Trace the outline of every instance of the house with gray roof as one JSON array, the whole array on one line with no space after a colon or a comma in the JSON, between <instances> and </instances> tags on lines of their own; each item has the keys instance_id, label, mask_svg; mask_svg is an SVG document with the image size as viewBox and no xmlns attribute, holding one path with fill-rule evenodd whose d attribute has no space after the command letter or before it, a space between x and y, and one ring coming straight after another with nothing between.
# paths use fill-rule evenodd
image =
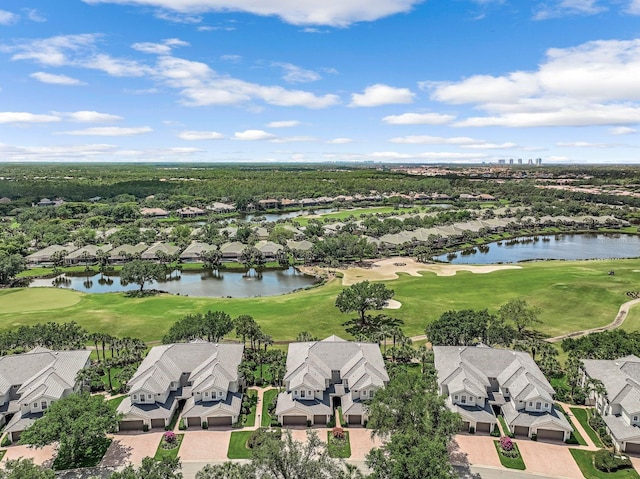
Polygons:
<instances>
[{"instance_id":1,"label":"house with gray roof","mask_svg":"<svg viewBox=\"0 0 640 479\"><path fill-rule=\"evenodd\" d=\"M464 429L490 433L496 425L496 413L501 412L510 431L517 436L531 436L535 434L540 439L566 441L573 430L565 416L554 407L553 396L555 392L544 375L528 353L523 352L491 348L484 345L462 347L454 346L433 346L440 395L446 396L446 404L453 411L459 413L463 421Z\"/></svg>"},{"instance_id":2,"label":"house with gray roof","mask_svg":"<svg viewBox=\"0 0 640 479\"><path fill-rule=\"evenodd\" d=\"M636 454L640 454L640 358L635 355L631 355L614 360L583 360L583 385L592 380L601 381L604 391L593 389L587 403L595 406L602 417L613 440L615 448L619 451Z\"/></svg>"},{"instance_id":3,"label":"house with gray roof","mask_svg":"<svg viewBox=\"0 0 640 479\"><path fill-rule=\"evenodd\" d=\"M386 386L389 380L379 346L372 343L361 343L347 341L336 336L331 336L321 341L291 343L289 346L284 379L285 391L279 394L277 401L276 414L280 423L284 426L304 426L308 424L327 425L337 406L341 406L344 420L348 425L362 425L368 420L365 402L374 397L376 390Z\"/></svg>"},{"instance_id":4,"label":"house with gray roof","mask_svg":"<svg viewBox=\"0 0 640 479\"><path fill-rule=\"evenodd\" d=\"M284 249L283 246L274 242L270 241L261 240L256 243L255 246L263 255L266 261L274 261L276 258L278 253Z\"/></svg>"},{"instance_id":5,"label":"house with gray roof","mask_svg":"<svg viewBox=\"0 0 640 479\"><path fill-rule=\"evenodd\" d=\"M125 263L129 261L133 258L140 257L142 253L148 249L148 246L144 243L139 243L136 245L121 245L114 248L110 251L110 262L113 264L120 264Z\"/></svg>"},{"instance_id":6,"label":"house with gray roof","mask_svg":"<svg viewBox=\"0 0 640 479\"><path fill-rule=\"evenodd\" d=\"M84 263L85 264L92 264L96 262L99 252L107 253L111 251L112 247L110 244L109 244L99 246L95 245L87 245L68 254L65 258L65 263L69 265Z\"/></svg>"},{"instance_id":7,"label":"house with gray roof","mask_svg":"<svg viewBox=\"0 0 640 479\"><path fill-rule=\"evenodd\" d=\"M202 262L201 258L203 253L210 251L216 250L218 247L215 245L210 245L205 243L197 242L192 242L180 255L181 261L186 262Z\"/></svg>"},{"instance_id":8,"label":"house with gray roof","mask_svg":"<svg viewBox=\"0 0 640 479\"><path fill-rule=\"evenodd\" d=\"M18 440L22 432L37 420L52 403L80 389L81 385L76 382L76 376L80 370L90 365L90 350L68 351L54 351L39 347L27 353L0 357L0 425L7 424L5 430L10 441L14 442Z\"/></svg>"},{"instance_id":9,"label":"house with gray roof","mask_svg":"<svg viewBox=\"0 0 640 479\"><path fill-rule=\"evenodd\" d=\"M223 244L220 248L222 255L224 261L237 261L242 253L242 251L248 246L242 243L233 241L235 242L228 242Z\"/></svg>"},{"instance_id":10,"label":"house with gray roof","mask_svg":"<svg viewBox=\"0 0 640 479\"><path fill-rule=\"evenodd\" d=\"M118 412L125 416L120 423L120 430L139 430L155 428L164 428L169 425L180 401L184 401L182 416L186 425L201 427L206 423L208 427L229 426L238 421L241 411L243 381L237 370L242 358L244 345L240 344L221 344L202 341L196 341L189 343L177 343L153 347L128 384L129 394L118 407Z\"/></svg>"},{"instance_id":11,"label":"house with gray roof","mask_svg":"<svg viewBox=\"0 0 640 479\"><path fill-rule=\"evenodd\" d=\"M72 245L50 245L50 246L29 255L26 258L28 265L43 265L52 264L52 256L56 253L64 251L68 254L73 252L77 250L78 248Z\"/></svg>"},{"instance_id":12,"label":"house with gray roof","mask_svg":"<svg viewBox=\"0 0 640 479\"><path fill-rule=\"evenodd\" d=\"M156 242L150 247L141 254L141 259L148 260L158 260L157 253L161 252L168 256L174 255L180 252L180 247L172 244L161 242Z\"/></svg>"}]
</instances>

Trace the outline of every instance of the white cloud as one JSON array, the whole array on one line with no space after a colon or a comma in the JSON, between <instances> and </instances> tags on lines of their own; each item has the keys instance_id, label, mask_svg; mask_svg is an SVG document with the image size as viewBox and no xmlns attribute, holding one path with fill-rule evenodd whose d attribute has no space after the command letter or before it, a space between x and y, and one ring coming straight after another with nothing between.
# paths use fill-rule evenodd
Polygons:
<instances>
[{"instance_id":1,"label":"white cloud","mask_svg":"<svg viewBox=\"0 0 640 479\"><path fill-rule=\"evenodd\" d=\"M464 137L455 137L447 138L431 136L422 135L420 136L409 136L392 138L389 141L393 143L404 144L443 144L456 145L475 144L480 143L480 140L476 140L472 138Z\"/></svg>"},{"instance_id":2,"label":"white cloud","mask_svg":"<svg viewBox=\"0 0 640 479\"><path fill-rule=\"evenodd\" d=\"M284 74L282 78L289 83L303 83L312 82L322 79L321 75L315 71L305 69L290 63L273 63L273 66L281 68L283 70Z\"/></svg>"},{"instance_id":3,"label":"white cloud","mask_svg":"<svg viewBox=\"0 0 640 479\"><path fill-rule=\"evenodd\" d=\"M362 94L352 94L352 100L349 106L356 107L371 107L392 104L405 104L412 103L414 98L415 94L407 88L397 88L382 84L375 84L366 88Z\"/></svg>"},{"instance_id":4,"label":"white cloud","mask_svg":"<svg viewBox=\"0 0 640 479\"><path fill-rule=\"evenodd\" d=\"M13 24L17 22L19 18L19 16L11 12L4 10L0 10L0 25L9 25Z\"/></svg>"},{"instance_id":5,"label":"white cloud","mask_svg":"<svg viewBox=\"0 0 640 479\"><path fill-rule=\"evenodd\" d=\"M614 145L602 143L596 143L581 141L574 142L557 142L555 146L562 147L568 147L589 148L608 148L614 146Z\"/></svg>"},{"instance_id":6,"label":"white cloud","mask_svg":"<svg viewBox=\"0 0 640 479\"><path fill-rule=\"evenodd\" d=\"M456 115L451 115L435 113L406 113L398 115L390 115L383 118L382 121L388 124L399 125L417 125L422 124L437 125L447 124L456 119Z\"/></svg>"},{"instance_id":7,"label":"white cloud","mask_svg":"<svg viewBox=\"0 0 640 479\"><path fill-rule=\"evenodd\" d=\"M327 25L341 27L345 27L353 23L364 21L373 21L396 13L409 12L414 5L421 3L421 0L307 0L300 2L294 2L290 0L262 0L258 2L251 0L83 0L90 4L109 3L141 5L146 7L153 6L176 12L177 16L211 11L218 12L234 11L243 12L264 16L277 16L286 22L297 25Z\"/></svg>"},{"instance_id":8,"label":"white cloud","mask_svg":"<svg viewBox=\"0 0 640 479\"><path fill-rule=\"evenodd\" d=\"M131 47L136 50L141 52L146 53L161 55L167 55L171 53L174 47L188 46L189 43L176 38L165 39L162 43L146 42L141 42L132 44Z\"/></svg>"},{"instance_id":9,"label":"white cloud","mask_svg":"<svg viewBox=\"0 0 640 479\"><path fill-rule=\"evenodd\" d=\"M154 14L155 18L167 21L172 23L185 24L197 24L202 22L203 18L198 15L194 15L176 12L175 11L157 10ZM100 3L89 0L87 3ZM121 3L135 3L133 2L118 2Z\"/></svg>"},{"instance_id":10,"label":"white cloud","mask_svg":"<svg viewBox=\"0 0 640 479\"><path fill-rule=\"evenodd\" d=\"M118 77L139 77L146 76L154 72L152 68L133 60L112 57L106 54L98 54L77 64L86 68L99 70L104 72L111 76Z\"/></svg>"},{"instance_id":11,"label":"white cloud","mask_svg":"<svg viewBox=\"0 0 640 479\"><path fill-rule=\"evenodd\" d=\"M640 0L631 0L627 8L626 12L633 15L640 15Z\"/></svg>"},{"instance_id":12,"label":"white cloud","mask_svg":"<svg viewBox=\"0 0 640 479\"><path fill-rule=\"evenodd\" d=\"M61 66L73 64L75 56L81 54L85 56L93 49L99 36L98 34L79 34L77 35L63 35L42 39L38 39L17 43L13 45L4 45L0 46L0 51L14 53L11 58L13 60L31 60L43 65L52 66Z\"/></svg>"},{"instance_id":13,"label":"white cloud","mask_svg":"<svg viewBox=\"0 0 640 479\"><path fill-rule=\"evenodd\" d=\"M44 123L57 122L61 121L61 116L49 114L35 114L27 112L0 112L0 124L16 124L39 123Z\"/></svg>"},{"instance_id":14,"label":"white cloud","mask_svg":"<svg viewBox=\"0 0 640 479\"><path fill-rule=\"evenodd\" d=\"M625 135L637 133L638 131L637 129L628 127L618 127L614 128L611 128L609 132L613 135Z\"/></svg>"},{"instance_id":15,"label":"white cloud","mask_svg":"<svg viewBox=\"0 0 640 479\"><path fill-rule=\"evenodd\" d=\"M266 124L266 127L273 128L285 128L298 126L302 123L296 120L287 120L285 121L273 121L269 123Z\"/></svg>"},{"instance_id":16,"label":"white cloud","mask_svg":"<svg viewBox=\"0 0 640 479\"><path fill-rule=\"evenodd\" d=\"M242 132L235 132L233 138L235 140L256 141L267 140L275 138L275 135L269 133L262 130L246 130Z\"/></svg>"},{"instance_id":17,"label":"white cloud","mask_svg":"<svg viewBox=\"0 0 640 479\"><path fill-rule=\"evenodd\" d=\"M41 82L51 84L60 85L75 86L86 85L86 83L80 80L61 74L54 74L43 72L37 72L30 74L30 78L31 77Z\"/></svg>"},{"instance_id":18,"label":"white cloud","mask_svg":"<svg viewBox=\"0 0 640 479\"><path fill-rule=\"evenodd\" d=\"M184 140L188 140L192 141L199 140L216 140L223 139L224 135L218 132L212 131L198 131L186 130L188 131L183 131L178 134L178 137Z\"/></svg>"},{"instance_id":19,"label":"white cloud","mask_svg":"<svg viewBox=\"0 0 640 479\"><path fill-rule=\"evenodd\" d=\"M318 140L317 138L309 136L294 136L292 137L286 137L274 138L268 141L272 143L286 143L307 142L317 142Z\"/></svg>"},{"instance_id":20,"label":"white cloud","mask_svg":"<svg viewBox=\"0 0 640 479\"><path fill-rule=\"evenodd\" d=\"M222 61L233 63L237 63L241 62L242 58L242 55L229 54L225 55L219 56Z\"/></svg>"},{"instance_id":21,"label":"white cloud","mask_svg":"<svg viewBox=\"0 0 640 479\"><path fill-rule=\"evenodd\" d=\"M607 8L599 4L600 0L555 0L539 5L533 19L539 20L543 20L551 18L556 18L571 15L593 15L607 10Z\"/></svg>"},{"instance_id":22,"label":"white cloud","mask_svg":"<svg viewBox=\"0 0 640 479\"><path fill-rule=\"evenodd\" d=\"M110 122L119 121L123 119L123 117L117 115L102 113L95 111L75 111L77 112L61 113L64 117L70 121L86 123L103 123Z\"/></svg>"},{"instance_id":23,"label":"white cloud","mask_svg":"<svg viewBox=\"0 0 640 479\"><path fill-rule=\"evenodd\" d=\"M485 112L486 116L471 117L457 122L452 126L501 126L514 127L559 126L622 125L640 122L640 84L634 79L640 77L640 39L625 41L593 41L574 47L562 49L548 49L545 60L535 72L513 72L500 76L477 75L459 82L433 83L427 84L433 100L455 104L475 104L478 110Z\"/></svg>"},{"instance_id":24,"label":"white cloud","mask_svg":"<svg viewBox=\"0 0 640 479\"><path fill-rule=\"evenodd\" d=\"M112 136L116 137L125 136L132 136L149 133L153 131L151 127L146 126L142 127L94 127L81 130L76 130L60 132L57 134L77 136Z\"/></svg>"},{"instance_id":25,"label":"white cloud","mask_svg":"<svg viewBox=\"0 0 640 479\"><path fill-rule=\"evenodd\" d=\"M327 141L326 143L331 144L348 144L353 142L353 140L349 138L346 138L343 137L339 138L335 138Z\"/></svg>"},{"instance_id":26,"label":"white cloud","mask_svg":"<svg viewBox=\"0 0 640 479\"><path fill-rule=\"evenodd\" d=\"M46 17L43 16L37 9L33 8L25 8L21 9L27 14L27 18L33 22L42 23L47 21Z\"/></svg>"}]
</instances>

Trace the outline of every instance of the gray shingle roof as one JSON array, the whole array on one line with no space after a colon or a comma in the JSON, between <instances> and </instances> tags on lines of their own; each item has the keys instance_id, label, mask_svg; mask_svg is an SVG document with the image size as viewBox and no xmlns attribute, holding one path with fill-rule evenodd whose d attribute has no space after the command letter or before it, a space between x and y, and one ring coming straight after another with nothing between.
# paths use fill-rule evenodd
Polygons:
<instances>
[{"instance_id":1,"label":"gray shingle roof","mask_svg":"<svg viewBox=\"0 0 640 479\"><path fill-rule=\"evenodd\" d=\"M640 358L634 355L625 357L614 360L583 360L584 369L589 377L600 380L603 384L606 390L607 399L612 403L616 403L620 401L629 394L630 389L640 391ZM629 412L634 412L640 409L640 403Z\"/></svg>"}]
</instances>

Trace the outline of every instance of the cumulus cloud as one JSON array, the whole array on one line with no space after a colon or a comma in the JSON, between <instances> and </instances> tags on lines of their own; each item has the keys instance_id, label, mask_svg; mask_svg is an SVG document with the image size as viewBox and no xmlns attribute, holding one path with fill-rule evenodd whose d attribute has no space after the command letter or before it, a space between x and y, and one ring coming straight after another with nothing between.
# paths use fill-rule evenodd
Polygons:
<instances>
[{"instance_id":1,"label":"cumulus cloud","mask_svg":"<svg viewBox=\"0 0 640 479\"><path fill-rule=\"evenodd\" d=\"M382 84L375 84L366 88L362 94L352 93L352 100L349 106L354 107L371 107L392 104L404 104L413 103L415 93L411 92L408 88L397 88Z\"/></svg>"},{"instance_id":2,"label":"cumulus cloud","mask_svg":"<svg viewBox=\"0 0 640 479\"><path fill-rule=\"evenodd\" d=\"M237 140L250 141L258 141L267 140L275 138L275 135L274 135L262 130L247 130L240 132L235 132L233 138L233 139Z\"/></svg>"},{"instance_id":3,"label":"cumulus cloud","mask_svg":"<svg viewBox=\"0 0 640 479\"><path fill-rule=\"evenodd\" d=\"M132 136L149 133L153 131L151 127L145 126L143 127L94 127L81 130L76 130L59 132L57 134L77 136L111 136L115 137Z\"/></svg>"},{"instance_id":4,"label":"cumulus cloud","mask_svg":"<svg viewBox=\"0 0 640 479\"><path fill-rule=\"evenodd\" d=\"M456 117L455 115L451 115L435 113L406 113L398 115L390 115L383 118L382 121L388 124L399 125L417 125L421 124L436 125L440 125L447 124L453 121Z\"/></svg>"},{"instance_id":5,"label":"cumulus cloud","mask_svg":"<svg viewBox=\"0 0 640 479\"><path fill-rule=\"evenodd\" d=\"M103 123L110 122L119 121L123 119L121 116L93 111L88 111L80 111L64 113L61 113L67 120L75 122L92 123Z\"/></svg>"},{"instance_id":6,"label":"cumulus cloud","mask_svg":"<svg viewBox=\"0 0 640 479\"><path fill-rule=\"evenodd\" d=\"M198 131L186 130L188 131L183 131L178 134L178 137L184 140L216 140L223 139L224 135L221 133L213 131Z\"/></svg>"},{"instance_id":7,"label":"cumulus cloud","mask_svg":"<svg viewBox=\"0 0 640 479\"><path fill-rule=\"evenodd\" d=\"M266 124L267 127L272 128L285 128L298 126L302 123L296 120L286 120L284 121L273 121Z\"/></svg>"},{"instance_id":8,"label":"cumulus cloud","mask_svg":"<svg viewBox=\"0 0 640 479\"><path fill-rule=\"evenodd\" d=\"M165 39L162 43L144 42L135 43L131 45L131 48L141 52L146 53L161 55L167 55L172 52L173 48L183 46L188 46L189 43L176 38L172 38L170 39Z\"/></svg>"},{"instance_id":9,"label":"cumulus cloud","mask_svg":"<svg viewBox=\"0 0 640 479\"><path fill-rule=\"evenodd\" d=\"M28 112L0 112L0 124L18 124L41 123L61 122L60 116L49 114L35 114Z\"/></svg>"},{"instance_id":10,"label":"cumulus cloud","mask_svg":"<svg viewBox=\"0 0 640 479\"><path fill-rule=\"evenodd\" d=\"M331 144L348 144L353 142L353 140L349 138L341 137L339 138L335 138L327 141L326 143Z\"/></svg>"},{"instance_id":11,"label":"cumulus cloud","mask_svg":"<svg viewBox=\"0 0 640 479\"><path fill-rule=\"evenodd\" d=\"M321 75L317 71L308 70L290 63L273 63L273 66L283 69L284 74L282 78L289 83L303 83L312 82L322 79Z\"/></svg>"},{"instance_id":12,"label":"cumulus cloud","mask_svg":"<svg viewBox=\"0 0 640 479\"><path fill-rule=\"evenodd\" d=\"M11 12L4 10L0 10L0 25L9 25L13 24L17 22L19 18L19 16Z\"/></svg>"},{"instance_id":13,"label":"cumulus cloud","mask_svg":"<svg viewBox=\"0 0 640 479\"><path fill-rule=\"evenodd\" d=\"M501 126L514 127L559 126L622 125L640 122L640 84L634 79L640 77L640 39L625 41L593 41L574 47L562 49L548 49L545 60L536 71L522 72L513 72L500 76L477 75L458 82L426 83L422 86L430 91L431 99L452 104L474 104L478 110L486 112L486 116L471 117L457 122L452 126Z\"/></svg>"},{"instance_id":14,"label":"cumulus cloud","mask_svg":"<svg viewBox=\"0 0 640 479\"><path fill-rule=\"evenodd\" d=\"M29 76L43 83L53 84L58 85L73 86L77 86L86 85L86 82L61 74L54 74L43 72L34 72Z\"/></svg>"},{"instance_id":15,"label":"cumulus cloud","mask_svg":"<svg viewBox=\"0 0 640 479\"><path fill-rule=\"evenodd\" d=\"M24 8L23 11L27 16L28 19L34 22L41 23L46 22L47 20L37 9L33 8Z\"/></svg>"},{"instance_id":16,"label":"cumulus cloud","mask_svg":"<svg viewBox=\"0 0 640 479\"><path fill-rule=\"evenodd\" d=\"M300 2L293 2L289 0L262 0L258 2L251 0L84 0L88 4L111 3L138 5L146 7L154 6L166 11L176 12L177 16L209 12L225 12L229 11L244 12L264 16L276 16L288 23L296 25L324 25L340 27L346 27L353 23L365 21L373 21L394 14L410 11L414 5L420 4L422 0L307 0Z\"/></svg>"}]
</instances>

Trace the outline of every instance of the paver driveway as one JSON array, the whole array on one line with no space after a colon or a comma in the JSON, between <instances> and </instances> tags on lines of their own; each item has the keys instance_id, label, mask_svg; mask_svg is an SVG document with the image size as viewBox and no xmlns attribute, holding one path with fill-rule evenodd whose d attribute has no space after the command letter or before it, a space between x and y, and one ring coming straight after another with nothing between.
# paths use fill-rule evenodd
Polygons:
<instances>
[{"instance_id":1,"label":"paver driveway","mask_svg":"<svg viewBox=\"0 0 640 479\"><path fill-rule=\"evenodd\" d=\"M583 475L566 445L531 441L527 439L516 440L516 442L526 466L526 472L550 476L568 478L582 479Z\"/></svg>"},{"instance_id":2,"label":"paver driveway","mask_svg":"<svg viewBox=\"0 0 640 479\"><path fill-rule=\"evenodd\" d=\"M454 440L450 446L450 455L452 462L458 464L481 465L493 467L502 467L500 461L499 457L493 442L495 438L488 436L479 436L458 434L454 438Z\"/></svg>"},{"instance_id":3,"label":"paver driveway","mask_svg":"<svg viewBox=\"0 0 640 479\"><path fill-rule=\"evenodd\" d=\"M231 434L231 430L226 430L210 431L207 430L203 431L187 431L184 437L180 448L179 455L180 459L184 462L189 461L209 461L213 462L220 461L226 461Z\"/></svg>"},{"instance_id":4,"label":"paver driveway","mask_svg":"<svg viewBox=\"0 0 640 479\"><path fill-rule=\"evenodd\" d=\"M348 428L351 450L351 455L350 460L355 461L364 461L367 455L371 449L380 447L382 443L378 437L371 439L371 430L363 428Z\"/></svg>"},{"instance_id":5,"label":"paver driveway","mask_svg":"<svg viewBox=\"0 0 640 479\"><path fill-rule=\"evenodd\" d=\"M22 445L14 445L16 446L11 446L6 449L7 451L2 460L2 462L6 462L8 460L23 458L29 458L33 459L34 463L40 465L51 466L55 457L55 451L53 446L48 446L38 449Z\"/></svg>"},{"instance_id":6,"label":"paver driveway","mask_svg":"<svg viewBox=\"0 0 640 479\"><path fill-rule=\"evenodd\" d=\"M117 467L124 466L130 463L138 467L142 462L143 458L148 456L153 457L155 454L163 433L159 432L148 432L146 433L124 434L115 435L111 444L100 464L105 467Z\"/></svg>"}]
</instances>

